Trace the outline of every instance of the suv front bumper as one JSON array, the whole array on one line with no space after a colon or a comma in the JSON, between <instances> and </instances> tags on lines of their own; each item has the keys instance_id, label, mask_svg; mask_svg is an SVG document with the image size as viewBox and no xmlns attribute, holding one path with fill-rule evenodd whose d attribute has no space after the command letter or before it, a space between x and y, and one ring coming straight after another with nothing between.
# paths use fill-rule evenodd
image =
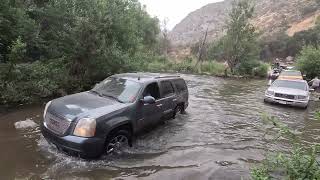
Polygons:
<instances>
[{"instance_id":1,"label":"suv front bumper","mask_svg":"<svg viewBox=\"0 0 320 180\"><path fill-rule=\"evenodd\" d=\"M274 103L280 104L293 106L296 107L306 108L308 106L309 102L309 100L303 101L295 100L291 99L287 99L281 98L270 96L265 96L264 100L265 102Z\"/></svg>"},{"instance_id":2,"label":"suv front bumper","mask_svg":"<svg viewBox=\"0 0 320 180\"><path fill-rule=\"evenodd\" d=\"M41 127L41 131L45 139L50 143L54 144L59 150L63 150L65 152L69 154L87 158L94 158L98 157L103 153L104 145L105 142L104 139L96 138L97 137L90 138L86 138L68 135L66 136L59 136L55 134L49 130L42 124Z\"/></svg>"}]
</instances>

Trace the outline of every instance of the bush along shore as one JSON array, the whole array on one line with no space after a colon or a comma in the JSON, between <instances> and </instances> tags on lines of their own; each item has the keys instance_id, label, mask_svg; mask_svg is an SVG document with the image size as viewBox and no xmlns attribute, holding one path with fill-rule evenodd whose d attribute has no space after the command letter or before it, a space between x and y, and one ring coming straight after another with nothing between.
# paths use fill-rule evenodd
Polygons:
<instances>
[{"instance_id":1,"label":"bush along shore","mask_svg":"<svg viewBox=\"0 0 320 180\"><path fill-rule=\"evenodd\" d=\"M208 59L222 59L220 58L202 58L202 63L196 66L196 61L191 58L183 60L172 61L165 58L170 50L170 43L165 30L161 30L159 20L150 16L138 1L114 0L92 1L57 0L43 1L31 1L27 3L20 1L3 0L0 6L0 105L35 103L47 98L57 97L90 89L96 83L113 74L127 72L143 71L154 72L181 72L206 74L222 76L226 73L223 65L214 61L204 61ZM223 57L228 60L232 74L247 75L255 75L264 74L265 66L260 65L256 34L249 20L253 11L248 11L249 4L235 4L235 9L229 16L235 20L229 23L226 36L221 42ZM235 42L235 37L242 37ZM239 19L240 15L244 17Z\"/></svg>"},{"instance_id":2,"label":"bush along shore","mask_svg":"<svg viewBox=\"0 0 320 180\"><path fill-rule=\"evenodd\" d=\"M251 63L244 64L237 69L232 73L228 67L224 63L215 61L211 61L207 60L197 64L197 60L189 57L183 60L184 61L177 62L173 60L171 61L165 58L160 58L150 63L145 65L143 70L147 72L182 73L191 74L208 75L227 78L263 78L267 77L270 66L268 63L264 63L259 61L255 61Z\"/></svg>"},{"instance_id":3,"label":"bush along shore","mask_svg":"<svg viewBox=\"0 0 320 180\"><path fill-rule=\"evenodd\" d=\"M197 66L195 61L189 59L179 62L170 61L165 58L159 58L152 57L155 59L136 62L127 62L132 65L130 68L103 74L96 78L92 79L84 77L75 78L69 75L68 64L65 59L57 59L49 63L37 61L32 63L22 63L14 65L12 68L10 64L4 64L0 65L2 72L10 70L9 78L2 74L2 79L8 78L11 80L1 84L2 94L0 95L1 99L1 105L30 104L41 102L47 99L66 95L91 89L94 85L108 76L114 73L137 72L179 73L186 73L204 75L208 75L220 77L226 77L224 64L213 61L205 61ZM268 69L268 64L261 63L257 63L250 73L242 73L240 71L232 75L228 69L228 78L261 78L266 77Z\"/></svg>"},{"instance_id":4,"label":"bush along shore","mask_svg":"<svg viewBox=\"0 0 320 180\"><path fill-rule=\"evenodd\" d=\"M170 49L170 42L165 30L161 30L159 20L150 16L138 1L114 0L92 1L57 0L43 1L31 1L27 3L20 1L3 0L0 6L0 105L32 104L43 100L83 91L90 89L98 82L113 74L129 72L165 72L203 74L224 77L240 78L265 77L270 66L261 61L261 49L257 31L254 26L250 24L250 20L254 13L254 5L247 1L235 1L229 15L230 21L226 22L226 34L216 42L207 42L200 40L194 47L188 58L175 60L169 59ZM302 50L299 60L299 67L311 77L318 74L319 54L318 46L314 47L307 47ZM318 24L314 31L318 32L320 26ZM223 62L227 62L229 68L227 70ZM199 47L199 43L204 45ZM197 63L199 58L201 63ZM311 57L312 61L308 61Z\"/></svg>"},{"instance_id":5,"label":"bush along shore","mask_svg":"<svg viewBox=\"0 0 320 180\"><path fill-rule=\"evenodd\" d=\"M294 180L299 179L303 180L307 179L312 180L320 180L320 166L319 162L320 144L312 144L314 145L307 144L302 141L299 136L299 132L295 131L291 129L286 125L280 122L278 119L264 115L263 119L265 123L265 127L262 128L265 129L265 136L274 137L270 142L271 143L277 142L279 143L285 139L290 148L285 152L273 152L269 151L267 156L265 160L259 165L253 168L251 172L251 176L253 180L260 180L283 179ZM315 115L318 120L320 120L319 112ZM267 146L271 144L266 144Z\"/></svg>"}]
</instances>

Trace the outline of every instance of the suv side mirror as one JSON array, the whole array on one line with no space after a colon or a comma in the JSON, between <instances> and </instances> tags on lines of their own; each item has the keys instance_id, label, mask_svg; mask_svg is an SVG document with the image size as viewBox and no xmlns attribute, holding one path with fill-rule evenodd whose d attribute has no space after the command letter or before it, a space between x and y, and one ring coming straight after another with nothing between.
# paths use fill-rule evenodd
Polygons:
<instances>
[{"instance_id":1,"label":"suv side mirror","mask_svg":"<svg viewBox=\"0 0 320 180\"><path fill-rule=\"evenodd\" d=\"M142 102L145 104L154 104L156 101L157 100L153 97L151 96L147 96L143 98Z\"/></svg>"}]
</instances>

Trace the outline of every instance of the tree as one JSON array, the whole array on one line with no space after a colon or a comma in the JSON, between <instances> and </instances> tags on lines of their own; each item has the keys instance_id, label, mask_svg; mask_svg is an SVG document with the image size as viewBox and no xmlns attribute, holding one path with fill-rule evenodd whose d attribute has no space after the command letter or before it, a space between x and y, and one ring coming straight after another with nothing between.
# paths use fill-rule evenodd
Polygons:
<instances>
[{"instance_id":1,"label":"tree","mask_svg":"<svg viewBox=\"0 0 320 180\"><path fill-rule=\"evenodd\" d=\"M208 28L207 28L204 34L204 35L203 39L200 39L199 44L197 56L197 62L195 66L197 69L198 67L198 72L201 73L201 67L204 57L207 53L205 52L206 48L206 44L208 33Z\"/></svg>"},{"instance_id":2,"label":"tree","mask_svg":"<svg viewBox=\"0 0 320 180\"><path fill-rule=\"evenodd\" d=\"M21 37L17 37L19 38L11 44L13 45L9 48L10 52L8 56L9 66L8 70L5 76L6 76L3 81L4 85L6 81L10 80L11 73L14 68L14 67L18 62L22 62L24 60L26 51L26 44L22 42Z\"/></svg>"},{"instance_id":3,"label":"tree","mask_svg":"<svg viewBox=\"0 0 320 180\"><path fill-rule=\"evenodd\" d=\"M159 38L158 53L161 55L164 55L166 58L169 52L171 47L171 43L168 36L169 36L168 23L169 20L167 18L163 20L161 26L161 32Z\"/></svg>"},{"instance_id":4,"label":"tree","mask_svg":"<svg viewBox=\"0 0 320 180\"><path fill-rule=\"evenodd\" d=\"M310 46L305 46L302 50L300 54L297 58L298 67L303 73L307 75L307 77L311 79L317 76L320 76L320 50L314 47Z\"/></svg>"},{"instance_id":5,"label":"tree","mask_svg":"<svg viewBox=\"0 0 320 180\"><path fill-rule=\"evenodd\" d=\"M242 0L238 1L234 1L232 9L229 15L229 19L230 19L227 23L227 32L224 38L223 45L224 57L226 61L227 61L232 73L234 73L234 69L242 63L248 61L257 60L259 57L259 49L257 45L257 35L255 27L250 23L250 19L253 17L254 9L254 5L248 0Z\"/></svg>"},{"instance_id":6,"label":"tree","mask_svg":"<svg viewBox=\"0 0 320 180\"><path fill-rule=\"evenodd\" d=\"M207 56L208 56L207 58L211 60L223 61L225 59L224 46L225 36L223 37L217 41L214 42L209 44L207 50L208 48Z\"/></svg>"},{"instance_id":7,"label":"tree","mask_svg":"<svg viewBox=\"0 0 320 180\"><path fill-rule=\"evenodd\" d=\"M38 29L35 21L29 17L28 13L28 9L26 5L23 1L19 0L15 1L9 0L3 0L0 4L0 56L2 59L0 62L7 62L9 57L7 56L10 52L10 48L12 47L12 43L16 41L19 37L23 42L31 42L26 44L27 45L26 49L28 54L31 45L36 38ZM25 58L24 61L28 61Z\"/></svg>"},{"instance_id":8,"label":"tree","mask_svg":"<svg viewBox=\"0 0 320 180\"><path fill-rule=\"evenodd\" d=\"M147 57L154 60L150 55L154 55L160 31L158 18L152 18L137 0L3 0L0 5L0 105L4 102L27 102L35 96L40 97L52 95L59 89L71 93L88 89L95 83L112 74L133 70L143 64L145 59L140 57ZM8 68L12 77L9 81L7 74ZM49 90L38 91L45 87L50 87ZM9 86L4 86L5 82ZM61 74L64 76L55 76Z\"/></svg>"}]
</instances>

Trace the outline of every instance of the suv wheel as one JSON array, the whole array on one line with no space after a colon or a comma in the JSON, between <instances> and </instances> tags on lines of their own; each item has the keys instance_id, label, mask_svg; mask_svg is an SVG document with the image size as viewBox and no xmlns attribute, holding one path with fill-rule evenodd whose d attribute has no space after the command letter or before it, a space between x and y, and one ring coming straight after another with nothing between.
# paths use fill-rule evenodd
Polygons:
<instances>
[{"instance_id":1,"label":"suv wheel","mask_svg":"<svg viewBox=\"0 0 320 180\"><path fill-rule=\"evenodd\" d=\"M180 112L182 114L186 113L185 112L184 104L180 104L176 107L178 108L178 112Z\"/></svg>"},{"instance_id":2,"label":"suv wheel","mask_svg":"<svg viewBox=\"0 0 320 180\"><path fill-rule=\"evenodd\" d=\"M107 154L117 153L121 152L122 149L125 148L129 147L131 144L131 134L129 131L125 130L119 130L114 133L110 133L112 134L107 138L106 146L106 150L105 150Z\"/></svg>"},{"instance_id":3,"label":"suv wheel","mask_svg":"<svg viewBox=\"0 0 320 180\"><path fill-rule=\"evenodd\" d=\"M177 105L176 109L175 107L174 118L175 118L178 113L183 114L185 112L184 105L182 104L178 104L180 105Z\"/></svg>"}]
</instances>

